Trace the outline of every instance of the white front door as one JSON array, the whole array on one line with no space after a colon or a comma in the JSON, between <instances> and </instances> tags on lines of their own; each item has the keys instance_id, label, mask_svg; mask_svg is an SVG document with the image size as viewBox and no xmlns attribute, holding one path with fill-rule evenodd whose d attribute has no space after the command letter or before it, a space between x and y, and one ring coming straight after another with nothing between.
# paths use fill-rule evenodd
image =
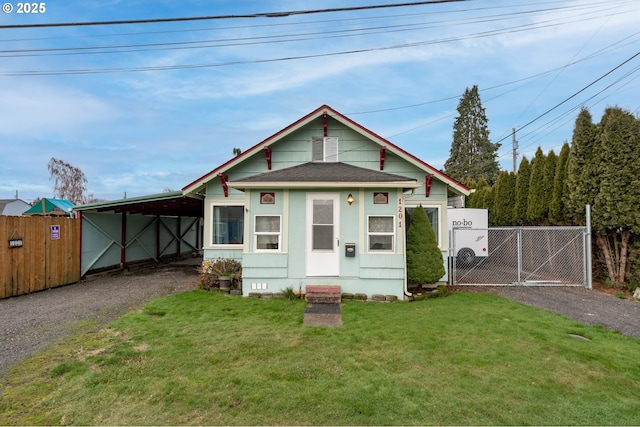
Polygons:
<instances>
[{"instance_id":1,"label":"white front door","mask_svg":"<svg viewBox=\"0 0 640 427\"><path fill-rule=\"evenodd\" d=\"M306 276L339 276L339 250L340 246L339 237L339 193L307 193L306 236Z\"/></svg>"}]
</instances>

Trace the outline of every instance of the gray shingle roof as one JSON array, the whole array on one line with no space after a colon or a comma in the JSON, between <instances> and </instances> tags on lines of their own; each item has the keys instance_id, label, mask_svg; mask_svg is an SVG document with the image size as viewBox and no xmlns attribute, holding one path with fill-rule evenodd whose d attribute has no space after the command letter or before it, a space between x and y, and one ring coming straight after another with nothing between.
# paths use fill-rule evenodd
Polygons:
<instances>
[{"instance_id":1,"label":"gray shingle roof","mask_svg":"<svg viewBox=\"0 0 640 427\"><path fill-rule=\"evenodd\" d=\"M379 182L408 182L415 183L416 179L359 167L339 162L311 162L291 167L259 174L241 179L233 180L238 183L285 182Z\"/></svg>"}]
</instances>

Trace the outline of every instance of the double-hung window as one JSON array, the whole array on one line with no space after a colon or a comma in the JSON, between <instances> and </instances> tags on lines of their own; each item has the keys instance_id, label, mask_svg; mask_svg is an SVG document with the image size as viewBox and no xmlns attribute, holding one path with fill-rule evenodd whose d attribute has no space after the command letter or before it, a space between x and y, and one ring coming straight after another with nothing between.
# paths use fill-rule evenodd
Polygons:
<instances>
[{"instance_id":1,"label":"double-hung window","mask_svg":"<svg viewBox=\"0 0 640 427\"><path fill-rule=\"evenodd\" d=\"M338 137L312 137L312 162L338 162Z\"/></svg>"},{"instance_id":2,"label":"double-hung window","mask_svg":"<svg viewBox=\"0 0 640 427\"><path fill-rule=\"evenodd\" d=\"M281 215L255 215L254 227L255 249L259 251L265 250L276 251L281 251Z\"/></svg>"},{"instance_id":3,"label":"double-hung window","mask_svg":"<svg viewBox=\"0 0 640 427\"><path fill-rule=\"evenodd\" d=\"M368 248L369 252L393 252L395 247L395 216L376 216L372 215L368 217Z\"/></svg>"},{"instance_id":4,"label":"double-hung window","mask_svg":"<svg viewBox=\"0 0 640 427\"><path fill-rule=\"evenodd\" d=\"M240 205L212 205L212 216L213 220L211 237L213 245L239 245L243 244L244 226L244 206Z\"/></svg>"}]
</instances>

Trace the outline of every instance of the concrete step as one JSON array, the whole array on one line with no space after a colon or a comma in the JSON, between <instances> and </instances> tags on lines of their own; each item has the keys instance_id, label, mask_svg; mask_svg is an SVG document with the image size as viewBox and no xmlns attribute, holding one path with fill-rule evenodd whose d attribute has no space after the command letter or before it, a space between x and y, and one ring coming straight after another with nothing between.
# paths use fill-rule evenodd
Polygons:
<instances>
[{"instance_id":1,"label":"concrete step","mask_svg":"<svg viewBox=\"0 0 640 427\"><path fill-rule=\"evenodd\" d=\"M330 304L324 303L316 304L308 303L304 311L303 324L308 326L331 327L339 327L343 326L341 315L341 308L340 304Z\"/></svg>"}]
</instances>

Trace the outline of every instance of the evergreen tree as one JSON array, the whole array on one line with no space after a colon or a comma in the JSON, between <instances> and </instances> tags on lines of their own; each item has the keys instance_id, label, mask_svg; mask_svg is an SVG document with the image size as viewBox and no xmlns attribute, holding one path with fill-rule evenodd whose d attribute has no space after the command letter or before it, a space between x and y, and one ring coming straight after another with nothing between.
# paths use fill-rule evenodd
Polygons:
<instances>
[{"instance_id":1,"label":"evergreen tree","mask_svg":"<svg viewBox=\"0 0 640 427\"><path fill-rule=\"evenodd\" d=\"M487 208L484 205L484 200L485 194L488 189L489 185L485 180L481 180L479 183L470 185L472 186L469 187L474 189L474 190L469 197L466 204L466 208Z\"/></svg>"},{"instance_id":2,"label":"evergreen tree","mask_svg":"<svg viewBox=\"0 0 640 427\"><path fill-rule=\"evenodd\" d=\"M615 285L621 285L625 280L629 243L632 234L640 234L640 216L638 210L638 203L640 199L640 183L637 166L640 162L640 122L630 113L615 106L615 108L607 108L598 126L598 143L597 148L600 155L599 168L600 172L597 184L599 190L596 196L593 211L593 226L597 233L597 242L604 255L609 277Z\"/></svg>"},{"instance_id":3,"label":"evergreen tree","mask_svg":"<svg viewBox=\"0 0 640 427\"><path fill-rule=\"evenodd\" d=\"M567 180L568 168L568 161L570 152L570 148L569 144L565 142L563 145L558 158L553 188L553 192L551 202L549 209L549 219L552 224L566 224L565 201L568 190Z\"/></svg>"},{"instance_id":4,"label":"evergreen tree","mask_svg":"<svg viewBox=\"0 0 640 427\"><path fill-rule=\"evenodd\" d=\"M575 224L584 224L585 212L585 205L589 204L593 206L598 189L598 159L599 155L596 150L597 128L592 121L592 117L588 110L583 108L580 112L575 123L567 168L567 181L568 193L565 199L567 219Z\"/></svg>"},{"instance_id":5,"label":"evergreen tree","mask_svg":"<svg viewBox=\"0 0 640 427\"><path fill-rule=\"evenodd\" d=\"M459 114L454 123L453 130L453 139L450 151L450 157L445 163L445 173L461 182L467 181L478 182L484 178L491 186L495 183L499 173L499 167L496 157L500 144L491 142L489 136L488 121L478 93L478 88L475 84L471 90L466 88L457 108Z\"/></svg>"},{"instance_id":6,"label":"evergreen tree","mask_svg":"<svg viewBox=\"0 0 640 427\"><path fill-rule=\"evenodd\" d=\"M493 211L495 199L495 195L494 188L487 186L483 191L483 195L482 204L481 208L488 209L488 218L489 226L495 226L493 215Z\"/></svg>"},{"instance_id":7,"label":"evergreen tree","mask_svg":"<svg viewBox=\"0 0 640 427\"><path fill-rule=\"evenodd\" d=\"M429 284L434 283L441 279L445 273L443 256L438 246L435 234L424 209L420 206L415 209L411 219L411 226L408 231L406 252L407 261L407 278L410 283L415 284Z\"/></svg>"},{"instance_id":8,"label":"evergreen tree","mask_svg":"<svg viewBox=\"0 0 640 427\"><path fill-rule=\"evenodd\" d=\"M524 156L520 163L516 179L516 190L513 223L515 225L523 225L527 223L527 216L528 197L531 173L531 167L527 158Z\"/></svg>"},{"instance_id":9,"label":"evergreen tree","mask_svg":"<svg viewBox=\"0 0 640 427\"><path fill-rule=\"evenodd\" d=\"M499 226L507 226L512 225L512 221L514 215L516 183L516 175L512 172L502 171L499 176L494 188L494 195L493 224Z\"/></svg>"},{"instance_id":10,"label":"evergreen tree","mask_svg":"<svg viewBox=\"0 0 640 427\"><path fill-rule=\"evenodd\" d=\"M543 181L543 198L541 202L544 209L542 212L542 221L548 224L549 222L549 216L550 206L552 201L555 177L557 166L558 157L553 150L550 150L545 159L545 165Z\"/></svg>"},{"instance_id":11,"label":"evergreen tree","mask_svg":"<svg viewBox=\"0 0 640 427\"><path fill-rule=\"evenodd\" d=\"M544 193L544 180L546 165L546 158L541 148L539 146L531 163L531 173L527 203L527 209L526 220L531 224L538 223L545 218L548 207L549 206L544 204L546 197Z\"/></svg>"}]
</instances>

